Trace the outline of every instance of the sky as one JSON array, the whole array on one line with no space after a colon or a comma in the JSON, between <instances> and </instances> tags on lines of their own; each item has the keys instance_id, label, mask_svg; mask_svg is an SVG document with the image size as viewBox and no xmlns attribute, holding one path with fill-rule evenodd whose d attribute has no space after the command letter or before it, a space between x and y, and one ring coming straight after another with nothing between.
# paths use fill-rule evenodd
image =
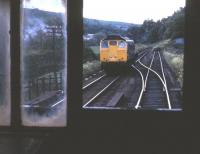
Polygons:
<instances>
[{"instance_id":1,"label":"sky","mask_svg":"<svg viewBox=\"0 0 200 154\"><path fill-rule=\"evenodd\" d=\"M155 21L159 20L165 17L167 17L171 15L181 7L185 7L185 0L83 0L83 17L94 19L106 20L111 21L119 21L132 23L137 24L142 24L144 20L151 19ZM38 8L38 9L50 11L55 12L65 12L65 9L62 4L62 0L24 0L24 7L29 8Z\"/></svg>"},{"instance_id":2,"label":"sky","mask_svg":"<svg viewBox=\"0 0 200 154\"><path fill-rule=\"evenodd\" d=\"M171 15L181 7L185 7L185 0L83 0L83 16L87 18L104 20L113 21L119 21L132 23L137 24L142 24L144 20L148 19L152 19L155 21L159 20L165 17L167 17Z\"/></svg>"},{"instance_id":3,"label":"sky","mask_svg":"<svg viewBox=\"0 0 200 154\"><path fill-rule=\"evenodd\" d=\"M65 12L65 8L63 7L62 0L24 0L23 3L24 1L23 6L26 8L37 8L41 10L44 10L52 12Z\"/></svg>"}]
</instances>

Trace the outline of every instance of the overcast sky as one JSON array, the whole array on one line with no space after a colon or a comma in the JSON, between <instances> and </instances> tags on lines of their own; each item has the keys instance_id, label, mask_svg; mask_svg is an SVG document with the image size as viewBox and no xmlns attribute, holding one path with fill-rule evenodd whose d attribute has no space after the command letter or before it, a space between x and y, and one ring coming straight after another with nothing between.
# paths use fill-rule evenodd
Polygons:
<instances>
[{"instance_id":1,"label":"overcast sky","mask_svg":"<svg viewBox=\"0 0 200 154\"><path fill-rule=\"evenodd\" d=\"M65 12L65 8L63 7L62 0L25 0L23 4L25 8L37 8L41 10L44 10L54 12Z\"/></svg>"},{"instance_id":2,"label":"overcast sky","mask_svg":"<svg viewBox=\"0 0 200 154\"><path fill-rule=\"evenodd\" d=\"M83 16L87 18L106 20L113 21L120 21L138 24L142 24L144 20L148 19L152 19L155 21L171 15L181 7L185 7L185 0L83 0ZM24 7L31 8L37 8L43 10L51 11L56 12L65 12L65 9L62 4L61 0L25 0L24 3Z\"/></svg>"},{"instance_id":3,"label":"overcast sky","mask_svg":"<svg viewBox=\"0 0 200 154\"><path fill-rule=\"evenodd\" d=\"M148 19L152 19L155 21L171 15L177 10L181 7L185 7L185 0L84 0L83 12L83 16L87 18L106 20L115 21L120 21L133 23L138 24L142 24L144 20Z\"/></svg>"}]
</instances>

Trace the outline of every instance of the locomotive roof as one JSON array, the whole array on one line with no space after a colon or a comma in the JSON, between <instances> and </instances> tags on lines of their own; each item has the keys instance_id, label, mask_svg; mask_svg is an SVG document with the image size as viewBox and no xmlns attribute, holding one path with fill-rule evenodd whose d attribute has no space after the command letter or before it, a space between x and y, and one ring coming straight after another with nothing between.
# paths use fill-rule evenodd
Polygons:
<instances>
[{"instance_id":1,"label":"locomotive roof","mask_svg":"<svg viewBox=\"0 0 200 154\"><path fill-rule=\"evenodd\" d=\"M107 37L102 40L122 40L127 41L119 35L108 35Z\"/></svg>"}]
</instances>

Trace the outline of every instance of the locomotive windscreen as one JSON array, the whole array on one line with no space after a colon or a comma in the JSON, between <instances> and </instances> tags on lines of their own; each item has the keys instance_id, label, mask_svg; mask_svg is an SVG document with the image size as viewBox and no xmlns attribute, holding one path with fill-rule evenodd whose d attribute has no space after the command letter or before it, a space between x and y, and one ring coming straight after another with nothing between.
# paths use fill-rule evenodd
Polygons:
<instances>
[{"instance_id":1,"label":"locomotive windscreen","mask_svg":"<svg viewBox=\"0 0 200 154\"><path fill-rule=\"evenodd\" d=\"M109 44L112 46L116 46L117 45L117 41L109 41Z\"/></svg>"},{"instance_id":2,"label":"locomotive windscreen","mask_svg":"<svg viewBox=\"0 0 200 154\"><path fill-rule=\"evenodd\" d=\"M125 48L126 46L126 42L124 41L119 41L118 45L119 44L118 46L121 48Z\"/></svg>"},{"instance_id":3,"label":"locomotive windscreen","mask_svg":"<svg viewBox=\"0 0 200 154\"><path fill-rule=\"evenodd\" d=\"M108 48L108 41L104 40L106 41L102 41L101 44L101 48Z\"/></svg>"}]
</instances>

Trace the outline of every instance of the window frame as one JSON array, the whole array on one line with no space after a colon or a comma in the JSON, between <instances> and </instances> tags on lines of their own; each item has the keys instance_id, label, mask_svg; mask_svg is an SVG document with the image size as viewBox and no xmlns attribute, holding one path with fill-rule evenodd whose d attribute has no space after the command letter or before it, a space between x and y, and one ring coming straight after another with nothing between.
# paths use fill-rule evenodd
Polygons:
<instances>
[{"instance_id":1,"label":"window frame","mask_svg":"<svg viewBox=\"0 0 200 154\"><path fill-rule=\"evenodd\" d=\"M6 126L0 125L0 131L15 131L17 130L22 131L37 130L41 131L57 130L61 131L66 129L68 126L68 92L67 90L66 97L66 104L67 102L66 109L66 126L56 127L52 126L48 127L34 126L25 126L22 124L21 111L21 66L21 44L22 46L21 38L21 34L22 28L21 24L22 18L22 0L14 0L16 1L9 0L10 5L9 9L10 13L10 62L10 87L11 107L10 112L11 110L10 117L10 125ZM68 42L70 28L68 24L69 20L69 11L70 13L69 8L70 8L68 2L70 0L67 0L67 5L65 6L67 10L66 12L66 16L67 26L66 24L67 32L67 40ZM69 46L68 44L66 49L67 51L66 57L67 61L67 66L69 66L69 60L68 56ZM67 70L66 81L67 86L69 82L68 75L68 68L66 67ZM66 85L66 89L68 89L67 87Z\"/></svg>"},{"instance_id":2,"label":"window frame","mask_svg":"<svg viewBox=\"0 0 200 154\"><path fill-rule=\"evenodd\" d=\"M185 118L187 117L189 121L189 116L194 115L199 115L200 113L197 107L196 101L194 101L199 99L197 92L199 88L198 88L197 84L191 84L191 81L200 77L196 73L192 72L194 63L200 60L195 58L198 58L196 49L199 49L198 41L199 37L195 31L199 30L198 26L200 22L196 21L199 19L198 15L198 11L197 2L193 2L188 0L185 0L185 35L184 40L185 38L184 51L184 67L183 65L184 70L183 93L183 100L182 111L176 112L171 111L163 112L151 110L147 111L143 111L139 110L135 111L123 110L105 110L97 109L93 110L87 109L82 108L82 111L89 120L87 120L97 127L102 127L100 126L107 123L107 127L112 127L112 122L116 120L116 125L118 126L120 122L126 120L126 124L133 123L134 127L140 128L144 125L148 127L151 121L151 124L156 126L161 125L162 128L171 127L171 128L185 126L186 123ZM102 117L102 122L95 122L91 120L97 118ZM160 120L163 119L163 121ZM194 65L197 66L199 65Z\"/></svg>"},{"instance_id":3,"label":"window frame","mask_svg":"<svg viewBox=\"0 0 200 154\"><path fill-rule=\"evenodd\" d=\"M190 81L199 81L198 71L193 71L194 68L198 68L199 60L199 56L196 50L199 49L199 37L197 31L199 29L198 7L195 7L197 2L193 2L186 0L186 27L185 48L184 69L183 108L183 112L173 113L170 112L166 113L157 113L156 111L146 112L134 111L136 112L128 111L118 111L86 110L82 109L82 91L81 89L82 83L80 79L82 79L82 52L77 52L83 50L83 21L82 12L83 0L67 0L67 34L68 42L67 49L68 53L67 55L68 59L67 64L68 68L67 89L71 89L67 91L67 127L29 127L21 125L20 90L20 42L20 0L10 0L10 10L11 14L10 21L11 31L10 35L11 45L10 51L11 57L11 126L0 126L0 131L25 132L23 131L34 132L39 132L41 133L49 131L53 132L54 131L65 132L69 128L75 127L75 130L80 131L79 127L85 125L85 128L90 128L86 125L103 128L107 123L107 127L113 128L113 125L119 126L121 124L129 126L130 123L134 123L134 128L139 128L151 123L152 125L157 124L155 125L161 124L161 128L167 127L176 128L182 128L187 125L190 129L191 123L184 120L190 121L194 119L199 121L198 117L199 113L198 103L195 100L199 99L198 84L192 83ZM99 120L94 121L95 117ZM191 115L193 119L189 119ZM163 122L160 121L161 118ZM143 123L147 122L147 124Z\"/></svg>"}]
</instances>

